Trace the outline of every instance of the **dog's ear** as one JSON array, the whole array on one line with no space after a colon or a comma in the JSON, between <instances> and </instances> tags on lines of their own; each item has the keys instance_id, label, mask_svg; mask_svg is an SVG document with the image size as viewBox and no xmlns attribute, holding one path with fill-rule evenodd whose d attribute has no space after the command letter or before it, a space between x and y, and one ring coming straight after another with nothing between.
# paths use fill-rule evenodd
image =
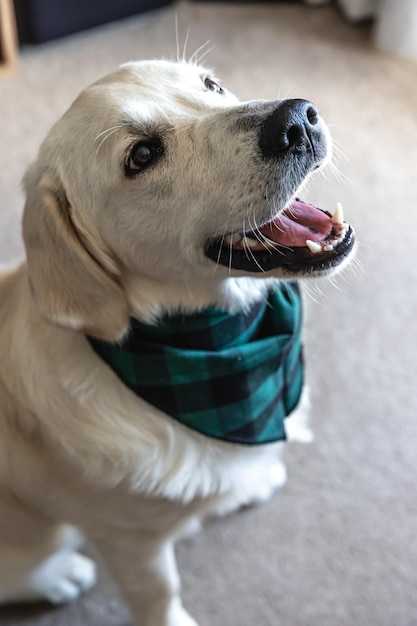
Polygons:
<instances>
[{"instance_id":1,"label":"dog's ear","mask_svg":"<svg viewBox=\"0 0 417 626\"><path fill-rule=\"evenodd\" d=\"M41 314L50 321L61 326L71 327L98 338L110 341L120 339L129 324L128 306L125 294L117 279L89 252L75 228L71 218L71 209L62 184L56 178L49 175L38 176L35 166L31 168L25 178L27 197L23 219L23 237L25 243L30 284L36 302Z\"/></svg>"}]
</instances>

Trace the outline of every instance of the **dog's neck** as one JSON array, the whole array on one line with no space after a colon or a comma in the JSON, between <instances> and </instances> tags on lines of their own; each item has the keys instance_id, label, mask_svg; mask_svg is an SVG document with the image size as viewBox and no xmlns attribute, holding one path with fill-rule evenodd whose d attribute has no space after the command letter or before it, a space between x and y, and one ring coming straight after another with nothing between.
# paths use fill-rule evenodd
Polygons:
<instances>
[{"instance_id":1,"label":"dog's neck","mask_svg":"<svg viewBox=\"0 0 417 626\"><path fill-rule=\"evenodd\" d=\"M254 304L263 300L271 287L277 283L276 279L263 279L244 277L229 277L222 280L212 276L203 276L200 280L172 281L160 281L135 274L125 276L123 280L125 287L132 317L145 323L153 324L164 315L174 315L178 313L194 314L209 307L215 307L232 314L247 312Z\"/></svg>"},{"instance_id":2,"label":"dog's neck","mask_svg":"<svg viewBox=\"0 0 417 626\"><path fill-rule=\"evenodd\" d=\"M129 332L121 344L113 344L89 338L91 346L119 377L123 383L143 399L184 425L207 436L235 443L248 444L259 444L285 439L284 420L295 407L300 399L303 380L303 368L301 338L301 300L296 283L287 283L270 292L267 299L254 304L246 313L231 314L214 308L207 309L197 314L166 316L156 325L144 324L132 318Z\"/></svg>"}]
</instances>

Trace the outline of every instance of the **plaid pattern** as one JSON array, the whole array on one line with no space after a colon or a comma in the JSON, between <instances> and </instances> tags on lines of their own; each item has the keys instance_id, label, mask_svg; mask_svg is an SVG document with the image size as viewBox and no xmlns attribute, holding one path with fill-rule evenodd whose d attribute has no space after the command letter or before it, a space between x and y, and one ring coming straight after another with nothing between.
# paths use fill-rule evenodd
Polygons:
<instances>
[{"instance_id":1,"label":"plaid pattern","mask_svg":"<svg viewBox=\"0 0 417 626\"><path fill-rule=\"evenodd\" d=\"M270 293L268 299L255 305L248 314L233 315L211 308L194 315L180 315L165 317L157 326L145 325L132 318L130 333L121 345L107 343L89 337L90 345L132 391L183 424L208 436L241 444L259 444L285 439L284 420L296 406L300 398L303 381L303 363L301 337L302 310L298 284L284 283Z\"/></svg>"}]
</instances>

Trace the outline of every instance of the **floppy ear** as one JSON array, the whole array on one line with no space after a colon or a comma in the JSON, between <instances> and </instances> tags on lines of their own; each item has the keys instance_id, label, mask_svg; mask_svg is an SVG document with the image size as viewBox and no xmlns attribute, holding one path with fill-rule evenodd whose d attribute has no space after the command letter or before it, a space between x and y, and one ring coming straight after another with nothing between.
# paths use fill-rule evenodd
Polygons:
<instances>
[{"instance_id":1,"label":"floppy ear","mask_svg":"<svg viewBox=\"0 0 417 626\"><path fill-rule=\"evenodd\" d=\"M69 203L62 185L45 177L40 182L35 170L30 170L25 179L27 198L23 219L23 236L26 248L29 277L33 294L41 314L50 321L61 326L71 327L98 338L106 340L117 340L124 334L129 322L129 313L125 293L115 278L90 254L73 225L71 218Z\"/></svg>"}]
</instances>

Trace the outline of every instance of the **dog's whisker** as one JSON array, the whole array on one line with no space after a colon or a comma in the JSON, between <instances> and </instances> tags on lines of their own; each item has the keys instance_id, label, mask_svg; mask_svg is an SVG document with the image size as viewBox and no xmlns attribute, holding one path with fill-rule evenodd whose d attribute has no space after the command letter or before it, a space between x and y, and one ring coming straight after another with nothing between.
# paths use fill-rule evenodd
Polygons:
<instances>
[{"instance_id":1,"label":"dog's whisker","mask_svg":"<svg viewBox=\"0 0 417 626\"><path fill-rule=\"evenodd\" d=\"M363 279L366 273L363 265L358 256L354 255L346 269L351 270L356 279L361 280ZM348 276L348 272L344 273L338 274L338 278L343 277L343 280L348 281L349 277ZM363 244L358 244L361 245Z\"/></svg>"},{"instance_id":2,"label":"dog's whisker","mask_svg":"<svg viewBox=\"0 0 417 626\"><path fill-rule=\"evenodd\" d=\"M260 231L259 227L255 223L255 225L252 231L257 239L260 243L268 248L272 253L272 250L282 255L285 254L283 250L293 250L289 247L278 243L269 238Z\"/></svg>"},{"instance_id":3,"label":"dog's whisker","mask_svg":"<svg viewBox=\"0 0 417 626\"><path fill-rule=\"evenodd\" d=\"M274 220L274 225L280 232L284 233L285 231L284 227L282 227L279 225L281 222L281 213L278 212L275 206L270 204L270 201L268 201L268 205L272 208L271 214Z\"/></svg>"},{"instance_id":4,"label":"dog's whisker","mask_svg":"<svg viewBox=\"0 0 417 626\"><path fill-rule=\"evenodd\" d=\"M214 274L217 270L220 265L221 251L224 244L224 242L226 234L223 234L223 235L220 240L220 244L219 246L217 258L214 265L212 273Z\"/></svg>"},{"instance_id":5,"label":"dog's whisker","mask_svg":"<svg viewBox=\"0 0 417 626\"><path fill-rule=\"evenodd\" d=\"M99 153L100 149L107 139L111 137L110 136L116 132L116 129L113 129L115 130L109 132L101 141L98 145L96 149L94 157L97 158Z\"/></svg>"},{"instance_id":6,"label":"dog's whisker","mask_svg":"<svg viewBox=\"0 0 417 626\"><path fill-rule=\"evenodd\" d=\"M221 258L221 253L222 249L225 245L225 239L230 233L228 226L230 222L230 218L231 216L229 212L223 235L220 237L217 257L215 263L213 267L213 274L221 264L220 260ZM232 256L233 252L231 244L227 244L229 247L229 274L231 273L232 267Z\"/></svg>"},{"instance_id":7,"label":"dog's whisker","mask_svg":"<svg viewBox=\"0 0 417 626\"><path fill-rule=\"evenodd\" d=\"M124 127L124 126L128 124L122 123L115 126L113 126L104 130L97 135L94 141L96 142L101 136L110 131Z\"/></svg>"},{"instance_id":8,"label":"dog's whisker","mask_svg":"<svg viewBox=\"0 0 417 626\"><path fill-rule=\"evenodd\" d=\"M342 293L345 291L337 281L334 275L329 274L326 278L327 278L330 283L335 289L341 293Z\"/></svg>"},{"instance_id":9,"label":"dog's whisker","mask_svg":"<svg viewBox=\"0 0 417 626\"><path fill-rule=\"evenodd\" d=\"M206 42L199 46L191 56L188 61L189 64L193 64L195 58L195 64L198 65L200 61L198 57L198 53L204 49L210 42L209 38Z\"/></svg>"},{"instance_id":10,"label":"dog's whisker","mask_svg":"<svg viewBox=\"0 0 417 626\"><path fill-rule=\"evenodd\" d=\"M205 51L196 59L196 63L197 65L200 64L203 59L219 45L215 44L209 48Z\"/></svg>"},{"instance_id":11,"label":"dog's whisker","mask_svg":"<svg viewBox=\"0 0 417 626\"><path fill-rule=\"evenodd\" d=\"M259 263L252 251L249 245L246 233L246 219L244 219L243 227L243 234L242 243L245 254L248 259L248 260L252 260L254 262L261 272L264 272L264 269Z\"/></svg>"},{"instance_id":12,"label":"dog's whisker","mask_svg":"<svg viewBox=\"0 0 417 626\"><path fill-rule=\"evenodd\" d=\"M264 269L257 260L252 251L245 241L245 236L243 240L243 245L244 249L247 254L247 258L249 259L251 258L252 260L259 269L262 272L266 271Z\"/></svg>"},{"instance_id":13,"label":"dog's whisker","mask_svg":"<svg viewBox=\"0 0 417 626\"><path fill-rule=\"evenodd\" d=\"M335 179L339 182L347 182L349 181L349 177L341 171L334 161L331 161L328 166L331 172ZM324 174L324 170L322 173Z\"/></svg>"},{"instance_id":14,"label":"dog's whisker","mask_svg":"<svg viewBox=\"0 0 417 626\"><path fill-rule=\"evenodd\" d=\"M254 220L255 224L254 232L260 242L277 252L284 255L282 248L288 248L268 238L265 234L261 232L259 227ZM268 195L267 194L265 198L267 204L270 209L271 219L274 219L274 224L276 228L282 232L285 232L276 224L280 217L277 213L278 213L276 208Z\"/></svg>"},{"instance_id":15,"label":"dog's whisker","mask_svg":"<svg viewBox=\"0 0 417 626\"><path fill-rule=\"evenodd\" d=\"M279 100L284 100L289 98L290 96L290 90L288 87L285 91L285 93L283 96L282 90L280 87L278 90L276 99Z\"/></svg>"},{"instance_id":16,"label":"dog's whisker","mask_svg":"<svg viewBox=\"0 0 417 626\"><path fill-rule=\"evenodd\" d=\"M95 152L95 158L97 158L100 149L107 139L125 125L123 124L104 131L108 134L104 136L98 145ZM99 133L101 134L97 136L95 142L100 136L104 133Z\"/></svg>"},{"instance_id":17,"label":"dog's whisker","mask_svg":"<svg viewBox=\"0 0 417 626\"><path fill-rule=\"evenodd\" d=\"M276 202L274 197L271 198L270 194L268 192L268 188L265 194L265 199L267 204L270 209L270 212L271 220L279 215L279 211L276 205Z\"/></svg>"},{"instance_id":18,"label":"dog's whisker","mask_svg":"<svg viewBox=\"0 0 417 626\"><path fill-rule=\"evenodd\" d=\"M332 138L332 145L334 153L336 153L337 156L347 160L348 161L350 160L349 159L344 149L343 144L342 144L336 139Z\"/></svg>"},{"instance_id":19,"label":"dog's whisker","mask_svg":"<svg viewBox=\"0 0 417 626\"><path fill-rule=\"evenodd\" d=\"M179 40L178 18L178 13L175 13L175 26L176 46L176 61L179 62L180 62Z\"/></svg>"},{"instance_id":20,"label":"dog's whisker","mask_svg":"<svg viewBox=\"0 0 417 626\"><path fill-rule=\"evenodd\" d=\"M306 293L309 299L310 299L314 302L319 305L323 305L324 301L327 301L329 297L327 293L322 289L315 279L311 281L305 281L303 284L303 289Z\"/></svg>"},{"instance_id":21,"label":"dog's whisker","mask_svg":"<svg viewBox=\"0 0 417 626\"><path fill-rule=\"evenodd\" d=\"M336 138L333 135L331 141L333 150L337 155L342 157L348 161L350 160L345 151L344 145ZM331 128L330 124L326 123L327 127Z\"/></svg>"},{"instance_id":22,"label":"dog's whisker","mask_svg":"<svg viewBox=\"0 0 417 626\"><path fill-rule=\"evenodd\" d=\"M259 230L259 227L256 227L259 234L262 238L264 244L265 243L272 249L280 254L285 255L284 250L292 251L293 249L292 247L276 242L270 239ZM271 211L271 214L274 219L274 225L280 232L284 233L285 229L279 227L278 223L281 218L281 214L277 212L277 210L271 202L268 197L267 200L268 206L272 207L274 211Z\"/></svg>"},{"instance_id":23,"label":"dog's whisker","mask_svg":"<svg viewBox=\"0 0 417 626\"><path fill-rule=\"evenodd\" d=\"M233 264L232 265L233 249L231 245L229 248L229 259L228 272L230 276L232 274L232 270Z\"/></svg>"},{"instance_id":24,"label":"dog's whisker","mask_svg":"<svg viewBox=\"0 0 417 626\"><path fill-rule=\"evenodd\" d=\"M251 232L260 243L264 245L265 243L269 242L268 238L264 236L262 232L260 231L258 225L257 225L254 217L253 224L249 216L248 221Z\"/></svg>"},{"instance_id":25,"label":"dog's whisker","mask_svg":"<svg viewBox=\"0 0 417 626\"><path fill-rule=\"evenodd\" d=\"M233 263L233 249L232 245L228 244L229 246L228 270L229 275L233 274L232 273ZM224 237L226 237L230 232L229 226L231 217L232 213L233 215L233 210L235 207L235 203L231 205L226 224L225 233Z\"/></svg>"},{"instance_id":26,"label":"dog's whisker","mask_svg":"<svg viewBox=\"0 0 417 626\"><path fill-rule=\"evenodd\" d=\"M291 205L290 204L287 208L286 206L286 213L288 213L292 217L294 221L298 221L298 218L296 213L293 209ZM279 220L281 219L281 215L278 215L277 218Z\"/></svg>"},{"instance_id":27,"label":"dog's whisker","mask_svg":"<svg viewBox=\"0 0 417 626\"><path fill-rule=\"evenodd\" d=\"M190 27L188 27L187 32L186 34L183 48L182 59L183 62L186 62L186 52L189 38L190 32Z\"/></svg>"}]
</instances>

